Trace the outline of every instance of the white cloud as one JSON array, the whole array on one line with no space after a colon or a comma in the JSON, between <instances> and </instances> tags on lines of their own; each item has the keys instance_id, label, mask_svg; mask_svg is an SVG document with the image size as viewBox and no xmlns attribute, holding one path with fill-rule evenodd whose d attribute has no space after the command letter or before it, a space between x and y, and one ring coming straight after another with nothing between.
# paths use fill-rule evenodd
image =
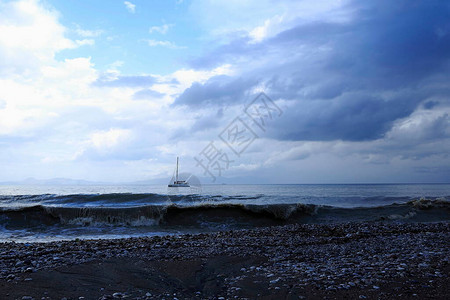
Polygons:
<instances>
[{"instance_id":1,"label":"white cloud","mask_svg":"<svg viewBox=\"0 0 450 300\"><path fill-rule=\"evenodd\" d=\"M107 131L102 131L92 134L90 141L95 148L102 151L110 149L116 147L122 143L127 141L131 136L131 131L123 129L111 129Z\"/></svg>"},{"instance_id":2,"label":"white cloud","mask_svg":"<svg viewBox=\"0 0 450 300\"><path fill-rule=\"evenodd\" d=\"M174 24L163 24L165 25L158 26L154 26L150 27L149 32L151 34L155 32L161 33L162 34L166 34L170 28L174 26Z\"/></svg>"},{"instance_id":3,"label":"white cloud","mask_svg":"<svg viewBox=\"0 0 450 300\"><path fill-rule=\"evenodd\" d=\"M125 1L124 3L127 9L130 13L135 13L136 5L128 1Z\"/></svg>"},{"instance_id":4,"label":"white cloud","mask_svg":"<svg viewBox=\"0 0 450 300\"><path fill-rule=\"evenodd\" d=\"M118 60L117 60L112 63L108 65L108 70L106 71L111 72L116 72L118 68L122 67L124 65L124 61Z\"/></svg>"},{"instance_id":5,"label":"white cloud","mask_svg":"<svg viewBox=\"0 0 450 300\"><path fill-rule=\"evenodd\" d=\"M77 40L75 41L78 46L90 45L91 46L95 44L95 40L91 39L84 39L82 40Z\"/></svg>"},{"instance_id":6,"label":"white cloud","mask_svg":"<svg viewBox=\"0 0 450 300\"><path fill-rule=\"evenodd\" d=\"M408 117L398 121L387 134L387 139L399 142L399 141L413 143L421 143L428 138L441 137L445 137L450 138L450 107L440 107L442 108L429 110L420 109L416 111Z\"/></svg>"},{"instance_id":7,"label":"white cloud","mask_svg":"<svg viewBox=\"0 0 450 300\"><path fill-rule=\"evenodd\" d=\"M294 24L298 24L304 22L327 21L336 22L343 22L347 20L351 17L351 12L347 8L348 0L339 0L307 1L303 0L291 1L253 0L236 0L220 1L194 0L190 3L189 12L193 17L213 39L217 39L218 35L221 37L222 41L231 35L240 34L246 34L253 38L254 43L260 41L267 36L270 36L288 28Z\"/></svg>"},{"instance_id":8,"label":"white cloud","mask_svg":"<svg viewBox=\"0 0 450 300\"><path fill-rule=\"evenodd\" d=\"M66 29L58 21L58 14L54 11L43 8L37 1L29 0L22 0L22 1L3 3L0 12L0 55L2 59L0 62L0 77L4 75L11 76L11 74L26 74L30 75L35 73L40 64L47 63L52 61L56 52L65 49L75 48L77 44L64 36Z\"/></svg>"},{"instance_id":9,"label":"white cloud","mask_svg":"<svg viewBox=\"0 0 450 300\"><path fill-rule=\"evenodd\" d=\"M97 37L101 35L104 31L99 29L95 30L85 30L77 26L77 27L75 30L75 31L79 36L89 38Z\"/></svg>"},{"instance_id":10,"label":"white cloud","mask_svg":"<svg viewBox=\"0 0 450 300\"><path fill-rule=\"evenodd\" d=\"M177 94L183 92L187 88L191 86L195 82L204 83L210 78L214 76L223 75L234 75L233 71L230 65L225 65L217 67L211 70L204 70L184 69L178 70L173 73L166 76L160 76L160 81L164 83L155 84L154 89L159 92L166 94ZM175 85L163 82L169 82L172 80L175 80L179 83ZM173 100L173 96L170 100L172 102Z\"/></svg>"},{"instance_id":11,"label":"white cloud","mask_svg":"<svg viewBox=\"0 0 450 300\"><path fill-rule=\"evenodd\" d=\"M281 16L276 15L276 16L266 20L263 25L256 27L249 32L249 36L253 39L254 42L260 42L266 38L273 35L275 33L277 33L282 30L279 28L283 21L283 17Z\"/></svg>"},{"instance_id":12,"label":"white cloud","mask_svg":"<svg viewBox=\"0 0 450 300\"><path fill-rule=\"evenodd\" d=\"M98 75L96 70L94 69L90 58L81 58L67 59L61 62L56 63L52 66L48 65L41 67L41 73L44 77L49 87L54 88L58 87L58 81L63 80L68 84L61 86L59 81L59 86L58 90L61 90L62 88L80 92L83 88L87 88L90 83L96 79Z\"/></svg>"},{"instance_id":13,"label":"white cloud","mask_svg":"<svg viewBox=\"0 0 450 300\"><path fill-rule=\"evenodd\" d=\"M158 46L165 47L173 49L182 49L187 47L185 47L176 45L175 43L168 41L157 40L149 39L151 40L147 40L147 42L150 47L154 47Z\"/></svg>"}]
</instances>

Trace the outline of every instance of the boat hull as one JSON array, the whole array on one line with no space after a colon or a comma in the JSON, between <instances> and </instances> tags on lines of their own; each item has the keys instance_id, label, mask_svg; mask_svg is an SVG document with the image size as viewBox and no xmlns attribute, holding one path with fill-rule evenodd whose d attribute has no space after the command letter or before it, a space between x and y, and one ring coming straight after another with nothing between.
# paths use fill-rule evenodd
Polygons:
<instances>
[{"instance_id":1,"label":"boat hull","mask_svg":"<svg viewBox=\"0 0 450 300\"><path fill-rule=\"evenodd\" d=\"M168 187L190 187L190 185L188 184L169 184Z\"/></svg>"}]
</instances>

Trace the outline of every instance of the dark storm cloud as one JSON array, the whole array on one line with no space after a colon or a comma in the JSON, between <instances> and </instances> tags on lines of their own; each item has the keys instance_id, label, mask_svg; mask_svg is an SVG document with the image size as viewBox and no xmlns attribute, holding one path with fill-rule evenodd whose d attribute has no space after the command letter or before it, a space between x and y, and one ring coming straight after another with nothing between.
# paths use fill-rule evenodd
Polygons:
<instances>
[{"instance_id":1,"label":"dark storm cloud","mask_svg":"<svg viewBox=\"0 0 450 300\"><path fill-rule=\"evenodd\" d=\"M245 100L247 93L257 82L257 80L250 78L246 79L240 78L232 78L228 76L221 75L210 78L206 83L202 84L195 82L192 86L187 89L175 100L174 105L187 105L193 107L198 107L206 105L228 105L236 103L236 102Z\"/></svg>"},{"instance_id":2,"label":"dark storm cloud","mask_svg":"<svg viewBox=\"0 0 450 300\"><path fill-rule=\"evenodd\" d=\"M436 105L430 98L447 95L444 90L432 87L437 85L446 86L445 79L450 70L450 3L446 1L353 1L348 8L353 11L352 20L346 23L314 23L298 25L260 43L249 43L249 39L240 38L192 62L196 68L211 68L226 62L240 64L245 71L236 78L215 78L203 84L195 83L176 100L174 104L184 104L195 108L202 104L218 104L235 101L249 95L248 91L257 83L264 83L269 96L275 100L282 98L292 102L287 112L273 127L271 133L273 138L295 140L333 140L338 139L354 141L377 139L389 131L396 120L409 116L422 104L430 110ZM242 61L265 62L250 70L245 70Z\"/></svg>"},{"instance_id":3,"label":"dark storm cloud","mask_svg":"<svg viewBox=\"0 0 450 300\"><path fill-rule=\"evenodd\" d=\"M376 82L362 82L373 87L397 88L403 85L410 85L434 72L445 71L444 62L448 61L450 54L450 5L448 1L376 1L365 7L360 7L357 19L337 40L335 53L328 63L328 68L345 69L348 75L368 77Z\"/></svg>"},{"instance_id":4,"label":"dark storm cloud","mask_svg":"<svg viewBox=\"0 0 450 300\"><path fill-rule=\"evenodd\" d=\"M195 118L195 122L191 126L179 128L173 132L169 139L174 141L184 136L188 135L192 137L195 134L200 132L200 134L204 133L204 132L212 129L214 130L223 125L224 108L220 108L216 112L214 109L208 114L201 114Z\"/></svg>"},{"instance_id":5,"label":"dark storm cloud","mask_svg":"<svg viewBox=\"0 0 450 300\"><path fill-rule=\"evenodd\" d=\"M300 103L291 109L287 110L282 118L281 118L270 128L269 133L272 137L287 140L335 140L339 139L353 141L358 141L375 139L380 138L391 128L393 121L410 115L421 98L413 95L407 95L387 100L380 97L370 96L362 94L350 95L346 94L332 101L326 100L322 100Z\"/></svg>"},{"instance_id":6,"label":"dark storm cloud","mask_svg":"<svg viewBox=\"0 0 450 300\"><path fill-rule=\"evenodd\" d=\"M229 44L223 45L213 50L209 53L201 57L196 58L190 61L191 66L198 69L208 69L213 68L222 64L226 62L232 61L239 57L239 54L247 55L248 54L256 51L260 48L248 42L252 41L247 37L241 37L231 41Z\"/></svg>"},{"instance_id":7,"label":"dark storm cloud","mask_svg":"<svg viewBox=\"0 0 450 300\"><path fill-rule=\"evenodd\" d=\"M210 129L215 128L221 125L223 114L223 107L216 111L218 112L215 114L209 114L209 115L198 118L194 124L192 125L190 129L192 133L193 133Z\"/></svg>"},{"instance_id":8,"label":"dark storm cloud","mask_svg":"<svg viewBox=\"0 0 450 300\"><path fill-rule=\"evenodd\" d=\"M260 43L252 43L250 37L240 37L232 41L228 44L221 46L201 57L194 59L190 62L193 67L200 69L207 69L219 66L224 63L229 63L236 62L250 58L262 57L266 55L271 51L279 51L282 57L284 52L284 47L297 47L307 45L318 45L328 43L331 36L336 35L345 30L345 26L334 24L318 23L303 25L286 30L274 37L266 40ZM277 60L272 63L279 63Z\"/></svg>"},{"instance_id":9,"label":"dark storm cloud","mask_svg":"<svg viewBox=\"0 0 450 300\"><path fill-rule=\"evenodd\" d=\"M155 77L149 75L137 76L114 76L114 74L110 74L106 73L99 76L93 84L94 86L105 87L148 87L153 85L157 81Z\"/></svg>"},{"instance_id":10,"label":"dark storm cloud","mask_svg":"<svg viewBox=\"0 0 450 300\"><path fill-rule=\"evenodd\" d=\"M426 109L431 109L437 105L439 103L435 101L428 101L424 103L423 106Z\"/></svg>"}]
</instances>

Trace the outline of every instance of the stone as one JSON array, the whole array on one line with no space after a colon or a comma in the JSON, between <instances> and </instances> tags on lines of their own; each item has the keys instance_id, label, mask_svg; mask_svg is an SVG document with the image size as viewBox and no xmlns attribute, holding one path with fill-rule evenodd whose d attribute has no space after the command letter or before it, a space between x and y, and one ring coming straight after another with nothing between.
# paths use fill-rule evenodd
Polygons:
<instances>
[{"instance_id":1,"label":"stone","mask_svg":"<svg viewBox=\"0 0 450 300\"><path fill-rule=\"evenodd\" d=\"M24 265L24 262L19 260L20 261L17 261L15 265L16 267L20 267Z\"/></svg>"},{"instance_id":2,"label":"stone","mask_svg":"<svg viewBox=\"0 0 450 300\"><path fill-rule=\"evenodd\" d=\"M123 298L124 295L123 294L119 292L116 292L111 295L115 298Z\"/></svg>"}]
</instances>

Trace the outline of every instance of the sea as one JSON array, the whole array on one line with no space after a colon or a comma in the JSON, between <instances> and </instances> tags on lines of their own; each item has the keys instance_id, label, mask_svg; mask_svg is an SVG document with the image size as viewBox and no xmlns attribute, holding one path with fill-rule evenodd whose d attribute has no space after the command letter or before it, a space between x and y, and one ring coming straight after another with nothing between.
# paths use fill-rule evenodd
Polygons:
<instances>
[{"instance_id":1,"label":"sea","mask_svg":"<svg viewBox=\"0 0 450 300\"><path fill-rule=\"evenodd\" d=\"M0 185L0 242L43 242L80 239L111 239L146 236L190 234L219 231L235 230L296 223L305 224L355 222L429 222L450 221L450 184L336 184L286 185L224 185L213 185L193 186L189 188L169 188L165 185L75 185L71 186L27 185L18 186L10 185Z\"/></svg>"}]
</instances>

